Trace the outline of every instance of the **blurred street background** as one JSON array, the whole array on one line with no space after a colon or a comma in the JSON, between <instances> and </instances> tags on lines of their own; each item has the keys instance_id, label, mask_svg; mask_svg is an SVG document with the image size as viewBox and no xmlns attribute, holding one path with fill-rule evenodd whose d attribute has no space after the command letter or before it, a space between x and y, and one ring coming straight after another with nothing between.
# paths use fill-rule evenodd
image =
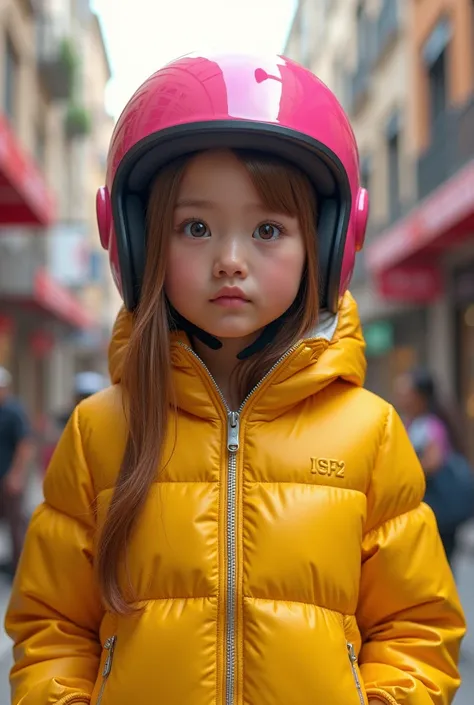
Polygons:
<instances>
[{"instance_id":1,"label":"blurred street background","mask_svg":"<svg viewBox=\"0 0 474 705\"><path fill-rule=\"evenodd\" d=\"M394 402L394 380L402 373L422 364L436 376L444 399L457 412L470 459L474 466L474 0L238 0L184 0L164 6L141 0L0 0L0 364L12 374L14 394L24 408L34 435L34 453L26 496L29 512L41 501L41 477L65 416L72 407L75 373L92 370L107 376L107 344L120 301L111 277L107 257L100 245L95 220L95 193L104 182L107 151L113 125L128 96L149 73L175 56L207 46L281 52L310 67L336 94L351 118L360 148L362 182L370 190L372 207L365 249L359 253L351 289L359 305L367 346L368 366L367 387ZM456 563L456 575L470 627L462 655L464 683L455 705L474 705L474 526L464 528ZM0 629L0 705L9 704L8 677L11 660L9 640ZM0 616L2 620L9 595L9 581L0 574ZM0 524L0 562L9 558L9 539L6 527Z\"/></svg>"}]
</instances>

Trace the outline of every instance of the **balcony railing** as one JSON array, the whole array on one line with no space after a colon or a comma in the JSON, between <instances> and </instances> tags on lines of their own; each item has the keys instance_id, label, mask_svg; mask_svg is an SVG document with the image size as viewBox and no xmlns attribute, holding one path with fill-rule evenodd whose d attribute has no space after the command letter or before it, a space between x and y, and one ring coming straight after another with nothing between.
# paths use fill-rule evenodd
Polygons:
<instances>
[{"instance_id":1,"label":"balcony railing","mask_svg":"<svg viewBox=\"0 0 474 705\"><path fill-rule=\"evenodd\" d=\"M423 154L419 158L417 168L418 192L419 198L423 198L452 176L474 156L474 95L468 102L460 107L450 107L437 118L432 127L430 144Z\"/></svg>"},{"instance_id":2,"label":"balcony railing","mask_svg":"<svg viewBox=\"0 0 474 705\"><path fill-rule=\"evenodd\" d=\"M54 17L47 14L41 13L37 18L37 47L38 69L46 89L52 98L56 100L67 100L71 95L76 67L76 59L72 44Z\"/></svg>"}]
</instances>

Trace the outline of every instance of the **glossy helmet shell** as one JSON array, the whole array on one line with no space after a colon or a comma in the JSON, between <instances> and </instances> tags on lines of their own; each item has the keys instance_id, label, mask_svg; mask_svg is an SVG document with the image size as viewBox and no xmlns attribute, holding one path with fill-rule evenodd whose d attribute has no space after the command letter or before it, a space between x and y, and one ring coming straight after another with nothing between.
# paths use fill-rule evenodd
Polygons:
<instances>
[{"instance_id":1,"label":"glossy helmet shell","mask_svg":"<svg viewBox=\"0 0 474 705\"><path fill-rule=\"evenodd\" d=\"M318 195L318 223L321 308L337 311L339 298L348 287L354 266L356 252L362 248L368 216L368 193L360 187L358 151L354 135L347 117L333 93L312 73L293 61L281 56L266 57L230 54L192 54L178 59L157 71L141 85L125 107L114 129L108 154L106 184L97 194L97 212L100 237L103 247L109 251L112 274L127 308L132 311L139 301L146 251L146 210L150 186L159 169L176 157L211 148L242 148L268 152L294 164L307 174Z\"/></svg>"}]
</instances>

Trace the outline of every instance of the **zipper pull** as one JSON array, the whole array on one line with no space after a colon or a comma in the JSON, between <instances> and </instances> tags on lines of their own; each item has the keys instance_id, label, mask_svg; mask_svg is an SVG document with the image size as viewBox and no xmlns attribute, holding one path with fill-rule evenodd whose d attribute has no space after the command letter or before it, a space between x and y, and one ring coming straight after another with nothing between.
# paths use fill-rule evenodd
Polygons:
<instances>
[{"instance_id":1,"label":"zipper pull","mask_svg":"<svg viewBox=\"0 0 474 705\"><path fill-rule=\"evenodd\" d=\"M116 635L107 639L104 645L104 647L108 652L107 658L105 662L102 674L102 678L107 678L111 671L114 652L116 641Z\"/></svg>"},{"instance_id":2,"label":"zipper pull","mask_svg":"<svg viewBox=\"0 0 474 705\"><path fill-rule=\"evenodd\" d=\"M228 450L232 452L236 452L239 448L239 412L228 412L227 446Z\"/></svg>"},{"instance_id":3,"label":"zipper pull","mask_svg":"<svg viewBox=\"0 0 474 705\"><path fill-rule=\"evenodd\" d=\"M347 643L347 649L355 682L359 695L361 705L365 704L365 700L363 694L362 686L357 667L358 658L357 657L353 643Z\"/></svg>"},{"instance_id":4,"label":"zipper pull","mask_svg":"<svg viewBox=\"0 0 474 705\"><path fill-rule=\"evenodd\" d=\"M353 664L357 663L357 657L354 646L352 643L347 643L347 649L350 661Z\"/></svg>"}]
</instances>

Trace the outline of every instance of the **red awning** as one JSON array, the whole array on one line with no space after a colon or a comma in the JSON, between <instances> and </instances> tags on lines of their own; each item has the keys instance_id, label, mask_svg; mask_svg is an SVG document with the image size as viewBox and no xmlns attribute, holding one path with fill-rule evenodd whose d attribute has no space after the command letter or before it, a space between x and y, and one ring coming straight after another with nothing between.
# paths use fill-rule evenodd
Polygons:
<instances>
[{"instance_id":1,"label":"red awning","mask_svg":"<svg viewBox=\"0 0 474 705\"><path fill-rule=\"evenodd\" d=\"M58 321L80 331L93 331L99 324L95 317L90 314L80 300L62 284L58 282L44 269L38 269L34 277L31 288L26 293L9 295L2 294L0 301L2 305L2 313L15 315L16 310L25 310L40 314L38 320L44 317ZM2 320L0 315L0 325Z\"/></svg>"},{"instance_id":2,"label":"red awning","mask_svg":"<svg viewBox=\"0 0 474 705\"><path fill-rule=\"evenodd\" d=\"M33 295L33 303L52 315L59 320L76 328L83 329L93 328L97 322L91 317L78 298L65 287L53 279L46 270L40 269L36 273L34 282Z\"/></svg>"},{"instance_id":3,"label":"red awning","mask_svg":"<svg viewBox=\"0 0 474 705\"><path fill-rule=\"evenodd\" d=\"M26 225L47 226L53 222L55 215L55 208L54 199L37 167L21 148L6 119L0 113L0 225Z\"/></svg>"},{"instance_id":4,"label":"red awning","mask_svg":"<svg viewBox=\"0 0 474 705\"><path fill-rule=\"evenodd\" d=\"M403 265L411 264L418 265L434 264L440 252L448 250L471 235L474 228L474 160L439 187L402 220L380 235L367 247L366 262L369 269L374 276L380 275Z\"/></svg>"}]
</instances>

